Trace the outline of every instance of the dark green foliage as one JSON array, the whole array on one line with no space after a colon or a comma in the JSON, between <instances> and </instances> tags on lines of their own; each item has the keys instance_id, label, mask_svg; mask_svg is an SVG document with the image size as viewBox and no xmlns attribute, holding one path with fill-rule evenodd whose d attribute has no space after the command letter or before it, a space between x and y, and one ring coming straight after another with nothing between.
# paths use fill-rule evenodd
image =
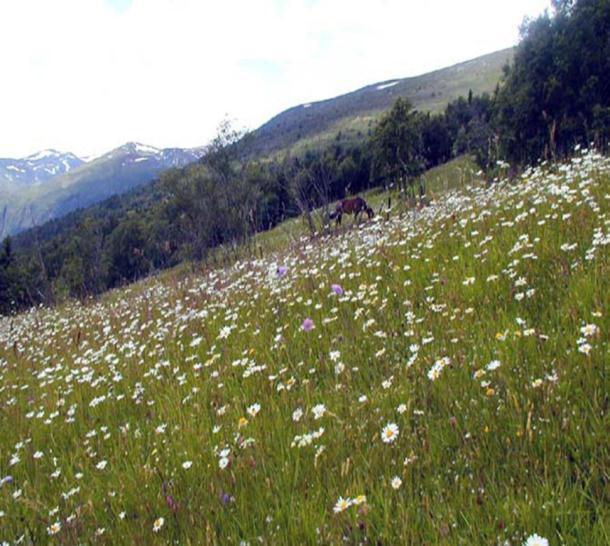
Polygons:
<instances>
[{"instance_id":1,"label":"dark green foliage","mask_svg":"<svg viewBox=\"0 0 610 546\"><path fill-rule=\"evenodd\" d=\"M107 263L107 282L109 286L115 286L124 281L133 281L143 276L152 269L152 264L147 255L147 246L146 227L143 221L130 211L125 219L110 234L105 250L105 256Z\"/></svg>"},{"instance_id":2,"label":"dark green foliage","mask_svg":"<svg viewBox=\"0 0 610 546\"><path fill-rule=\"evenodd\" d=\"M389 112L382 117L373 134L372 143L375 175L380 178L401 185L424 170L425 166L422 133L419 123L419 117L408 100L399 98Z\"/></svg>"},{"instance_id":3,"label":"dark green foliage","mask_svg":"<svg viewBox=\"0 0 610 546\"><path fill-rule=\"evenodd\" d=\"M606 0L558 0L554 2L555 12L553 16L546 14L525 24L522 29L522 39L504 84L497 95L495 123L502 154L509 160L521 163L532 162L542 158L554 158L566 156L577 143L587 145L592 142L599 147L606 147L610 130L610 3Z\"/></svg>"},{"instance_id":4,"label":"dark green foliage","mask_svg":"<svg viewBox=\"0 0 610 546\"><path fill-rule=\"evenodd\" d=\"M420 119L422 137L422 151L426 164L426 168L428 168L444 163L452 158L453 137L449 129L446 116L434 116L427 114Z\"/></svg>"},{"instance_id":5,"label":"dark green foliage","mask_svg":"<svg viewBox=\"0 0 610 546\"><path fill-rule=\"evenodd\" d=\"M478 163L482 168L487 169L491 158L496 150L495 139L491 124L492 108L492 100L489 95L475 96L470 95L468 100L461 98L448 105L445 114L445 118L451 141L453 142L452 153L454 157L467 153L473 155Z\"/></svg>"},{"instance_id":6,"label":"dark green foliage","mask_svg":"<svg viewBox=\"0 0 610 546\"><path fill-rule=\"evenodd\" d=\"M9 236L3 241L0 253L0 307L3 313L9 312L15 299L15 292L18 292L17 279L15 275L13 254L12 247L12 242Z\"/></svg>"}]
</instances>

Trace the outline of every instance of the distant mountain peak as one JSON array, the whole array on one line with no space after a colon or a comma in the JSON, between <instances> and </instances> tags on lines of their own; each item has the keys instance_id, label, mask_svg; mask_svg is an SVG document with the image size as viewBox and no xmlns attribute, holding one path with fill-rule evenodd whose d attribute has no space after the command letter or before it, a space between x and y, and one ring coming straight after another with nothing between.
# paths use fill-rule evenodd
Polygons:
<instances>
[{"instance_id":1,"label":"distant mountain peak","mask_svg":"<svg viewBox=\"0 0 610 546\"><path fill-rule=\"evenodd\" d=\"M162 150L152 146L136 142L128 142L117 149L127 151L131 153L146 154L159 154Z\"/></svg>"},{"instance_id":2,"label":"distant mountain peak","mask_svg":"<svg viewBox=\"0 0 610 546\"><path fill-rule=\"evenodd\" d=\"M45 150L21 160L0 159L0 210L4 210L4 223L0 232L0 236L19 231L65 214L77 208L82 208L116 194L120 194L152 181L164 170L182 167L199 159L205 149L158 148L137 142L128 142L102 155L85 161L71 154L64 154L55 150Z\"/></svg>"},{"instance_id":3,"label":"distant mountain peak","mask_svg":"<svg viewBox=\"0 0 610 546\"><path fill-rule=\"evenodd\" d=\"M30 155L21 159L28 161L38 161L59 158L82 159L77 156L71 152L63 152L53 149L45 149Z\"/></svg>"},{"instance_id":4,"label":"distant mountain peak","mask_svg":"<svg viewBox=\"0 0 610 546\"><path fill-rule=\"evenodd\" d=\"M46 184L50 179L69 172L83 164L83 160L70 152L63 152L53 149L46 149L22 158L0 158L0 190L9 192L13 192L31 186Z\"/></svg>"},{"instance_id":5,"label":"distant mountain peak","mask_svg":"<svg viewBox=\"0 0 610 546\"><path fill-rule=\"evenodd\" d=\"M37 152L26 157L23 159L34 161L56 156L60 154L57 150L51 149L46 149L41 151Z\"/></svg>"}]
</instances>

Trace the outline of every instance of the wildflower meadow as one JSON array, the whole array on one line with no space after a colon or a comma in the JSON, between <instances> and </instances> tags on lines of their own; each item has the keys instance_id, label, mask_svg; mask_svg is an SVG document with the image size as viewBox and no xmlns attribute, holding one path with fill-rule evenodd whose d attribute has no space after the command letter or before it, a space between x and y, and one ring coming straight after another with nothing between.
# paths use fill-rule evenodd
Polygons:
<instances>
[{"instance_id":1,"label":"wildflower meadow","mask_svg":"<svg viewBox=\"0 0 610 546\"><path fill-rule=\"evenodd\" d=\"M72 544L385 545L406 544L523 545L600 545L610 543L608 399L610 271L610 159L582 150L570 162L528 169L519 178L448 191L423 209L398 209L264 255L199 273L169 272L86 302L39 309L0 319L0 544Z\"/></svg>"}]
</instances>

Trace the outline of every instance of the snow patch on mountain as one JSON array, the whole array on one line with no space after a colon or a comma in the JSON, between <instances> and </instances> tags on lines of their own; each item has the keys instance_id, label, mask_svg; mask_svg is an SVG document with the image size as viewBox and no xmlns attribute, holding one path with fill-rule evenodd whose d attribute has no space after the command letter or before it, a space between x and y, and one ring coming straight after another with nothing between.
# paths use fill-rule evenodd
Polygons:
<instances>
[{"instance_id":1,"label":"snow patch on mountain","mask_svg":"<svg viewBox=\"0 0 610 546\"><path fill-rule=\"evenodd\" d=\"M144 145L139 143L135 143L135 148L137 152L142 153L146 153L155 154L161 151L159 149L152 146Z\"/></svg>"},{"instance_id":2,"label":"snow patch on mountain","mask_svg":"<svg viewBox=\"0 0 610 546\"><path fill-rule=\"evenodd\" d=\"M37 161L48 158L56 157L62 154L56 150L50 149L46 149L26 157L25 160L32 161Z\"/></svg>"},{"instance_id":3,"label":"snow patch on mountain","mask_svg":"<svg viewBox=\"0 0 610 546\"><path fill-rule=\"evenodd\" d=\"M401 81L399 80L395 80L397 81L390 82L383 84L378 85L376 88L377 90L381 90L386 89L392 87L396 85Z\"/></svg>"},{"instance_id":4,"label":"snow patch on mountain","mask_svg":"<svg viewBox=\"0 0 610 546\"><path fill-rule=\"evenodd\" d=\"M22 158L0 158L0 190L15 191L25 187L45 183L56 176L66 173L83 164L83 160L71 153L65 153L52 149L47 149Z\"/></svg>"}]
</instances>

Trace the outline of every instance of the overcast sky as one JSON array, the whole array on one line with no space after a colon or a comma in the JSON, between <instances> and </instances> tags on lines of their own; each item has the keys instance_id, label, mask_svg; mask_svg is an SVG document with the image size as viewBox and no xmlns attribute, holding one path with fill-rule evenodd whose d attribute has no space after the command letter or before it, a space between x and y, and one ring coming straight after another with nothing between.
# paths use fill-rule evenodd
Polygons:
<instances>
[{"instance_id":1,"label":"overcast sky","mask_svg":"<svg viewBox=\"0 0 610 546\"><path fill-rule=\"evenodd\" d=\"M203 145L212 137L219 122L227 114L252 130L287 107L335 96L378 81L417 75L516 44L522 18L537 15L551 4L547 0L51 0L0 0L0 157L20 157L48 147L84 156L98 154L131 140L162 147Z\"/></svg>"}]
</instances>

